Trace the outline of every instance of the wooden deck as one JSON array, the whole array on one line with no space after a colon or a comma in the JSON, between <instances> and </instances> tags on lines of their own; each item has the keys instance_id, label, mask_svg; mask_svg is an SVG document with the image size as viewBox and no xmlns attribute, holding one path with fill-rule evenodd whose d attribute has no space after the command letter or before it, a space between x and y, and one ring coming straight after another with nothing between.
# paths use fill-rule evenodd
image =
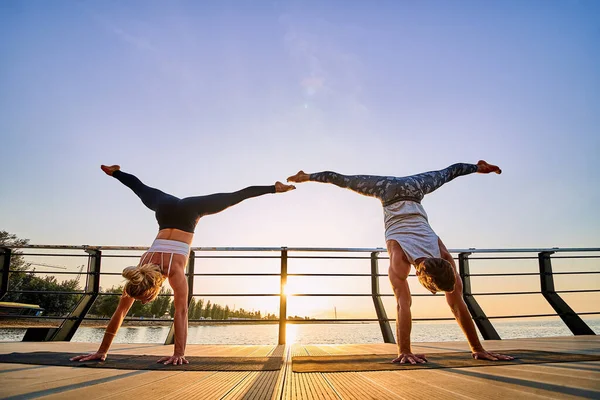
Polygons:
<instances>
[{"instance_id":1,"label":"wooden deck","mask_svg":"<svg viewBox=\"0 0 600 400\"><path fill-rule=\"evenodd\" d=\"M488 399L600 399L600 361L589 362L502 366L461 368L395 371L332 373L292 373L291 368L291 357L297 355L352 354L383 354L395 352L395 345L384 344L342 345L293 345L283 346L189 345L188 356L254 356L283 355L286 362L280 371L236 372L139 371L42 366L18 364L0 364L0 397L14 399L42 398L47 399L220 399ZM581 336L535 339L488 341L484 344L490 350L525 349L600 354L600 339L596 336ZM89 352L97 349L97 344L81 343L42 343L0 342L0 353L38 351ZM122 344L113 346L112 353L168 355L172 346L140 344ZM426 353L468 350L465 342L418 343L412 351Z\"/></svg>"}]
</instances>

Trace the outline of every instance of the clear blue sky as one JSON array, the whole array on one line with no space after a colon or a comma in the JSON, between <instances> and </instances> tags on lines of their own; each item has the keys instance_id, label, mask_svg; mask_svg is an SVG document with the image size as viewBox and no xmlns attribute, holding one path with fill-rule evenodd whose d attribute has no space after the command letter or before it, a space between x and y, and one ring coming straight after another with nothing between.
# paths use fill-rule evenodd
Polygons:
<instances>
[{"instance_id":1,"label":"clear blue sky","mask_svg":"<svg viewBox=\"0 0 600 400\"><path fill-rule=\"evenodd\" d=\"M600 139L600 1L274 1L0 1L0 163L3 172L0 187L0 228L39 244L150 245L158 228L153 216L129 190L100 171L99 164L118 164L144 181L180 197L236 190L253 184L271 184L299 171L333 170L348 174L406 175L482 159L502 166L503 175L472 175L455 180L423 200L434 230L450 248L577 247L600 246L600 188L597 168ZM194 246L272 246L385 247L382 210L378 201L327 185L306 182L294 192L252 199L222 213L199 221Z\"/></svg>"}]
</instances>

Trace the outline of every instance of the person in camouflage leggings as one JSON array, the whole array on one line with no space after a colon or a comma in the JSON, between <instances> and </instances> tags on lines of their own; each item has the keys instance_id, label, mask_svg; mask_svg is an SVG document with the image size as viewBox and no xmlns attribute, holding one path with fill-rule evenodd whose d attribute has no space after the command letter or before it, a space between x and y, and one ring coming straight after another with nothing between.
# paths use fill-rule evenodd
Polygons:
<instances>
[{"instance_id":1,"label":"person in camouflage leggings","mask_svg":"<svg viewBox=\"0 0 600 400\"><path fill-rule=\"evenodd\" d=\"M303 170L288 178L289 182L300 183L310 181L333 184L361 194L379 199L383 204L386 226L386 242L390 259L388 275L396 298L397 308L397 332L398 356L392 362L405 363L423 363L427 361L424 354L412 354L410 336L412 325L412 318L410 308L412 303L408 280L411 264L415 266L417 276L421 284L431 292L444 291L447 302L470 345L473 358L491 360L512 360L510 356L486 351L480 343L474 324L463 298L462 283L454 259L429 225L426 213L420 203L426 194L430 193L457 177L473 173L501 173L500 168L481 160L476 164L457 163L438 171L432 171L405 177L358 175L348 176L329 171L307 174Z\"/></svg>"},{"instance_id":2,"label":"person in camouflage leggings","mask_svg":"<svg viewBox=\"0 0 600 400\"><path fill-rule=\"evenodd\" d=\"M459 176L470 174L478 171L478 165L459 163L438 171L432 171L405 177L362 175L347 176L334 172L328 171L310 174L308 180L317 182L330 183L343 188L347 188L358 193L368 196L378 198L382 203L384 207L399 201L406 200L420 203L425 195L432 192L444 184Z\"/></svg>"}]
</instances>

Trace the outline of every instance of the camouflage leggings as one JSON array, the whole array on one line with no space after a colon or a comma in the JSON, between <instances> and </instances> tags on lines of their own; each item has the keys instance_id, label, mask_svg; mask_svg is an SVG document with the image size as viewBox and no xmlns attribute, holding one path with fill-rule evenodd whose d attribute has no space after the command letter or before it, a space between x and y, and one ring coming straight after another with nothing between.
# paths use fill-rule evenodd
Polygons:
<instances>
[{"instance_id":1,"label":"camouflage leggings","mask_svg":"<svg viewBox=\"0 0 600 400\"><path fill-rule=\"evenodd\" d=\"M403 200L408 200L420 202L426 194L430 193L456 177L477 172L478 166L473 164L458 163L438 171L432 171L406 177L375 176L369 175L358 175L348 176L329 171L310 174L309 180L319 182L330 183L343 188L347 188L355 192L368 196L375 197L381 200L384 206Z\"/></svg>"}]
</instances>

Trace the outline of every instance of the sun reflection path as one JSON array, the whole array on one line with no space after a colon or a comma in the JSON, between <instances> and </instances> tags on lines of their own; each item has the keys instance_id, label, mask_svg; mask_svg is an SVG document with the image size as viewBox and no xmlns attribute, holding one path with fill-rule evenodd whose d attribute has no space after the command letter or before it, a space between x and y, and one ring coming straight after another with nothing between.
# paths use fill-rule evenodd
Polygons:
<instances>
[{"instance_id":1,"label":"sun reflection path","mask_svg":"<svg viewBox=\"0 0 600 400\"><path fill-rule=\"evenodd\" d=\"M287 344L291 344L296 343L298 332L299 325L286 323L286 342Z\"/></svg>"}]
</instances>

